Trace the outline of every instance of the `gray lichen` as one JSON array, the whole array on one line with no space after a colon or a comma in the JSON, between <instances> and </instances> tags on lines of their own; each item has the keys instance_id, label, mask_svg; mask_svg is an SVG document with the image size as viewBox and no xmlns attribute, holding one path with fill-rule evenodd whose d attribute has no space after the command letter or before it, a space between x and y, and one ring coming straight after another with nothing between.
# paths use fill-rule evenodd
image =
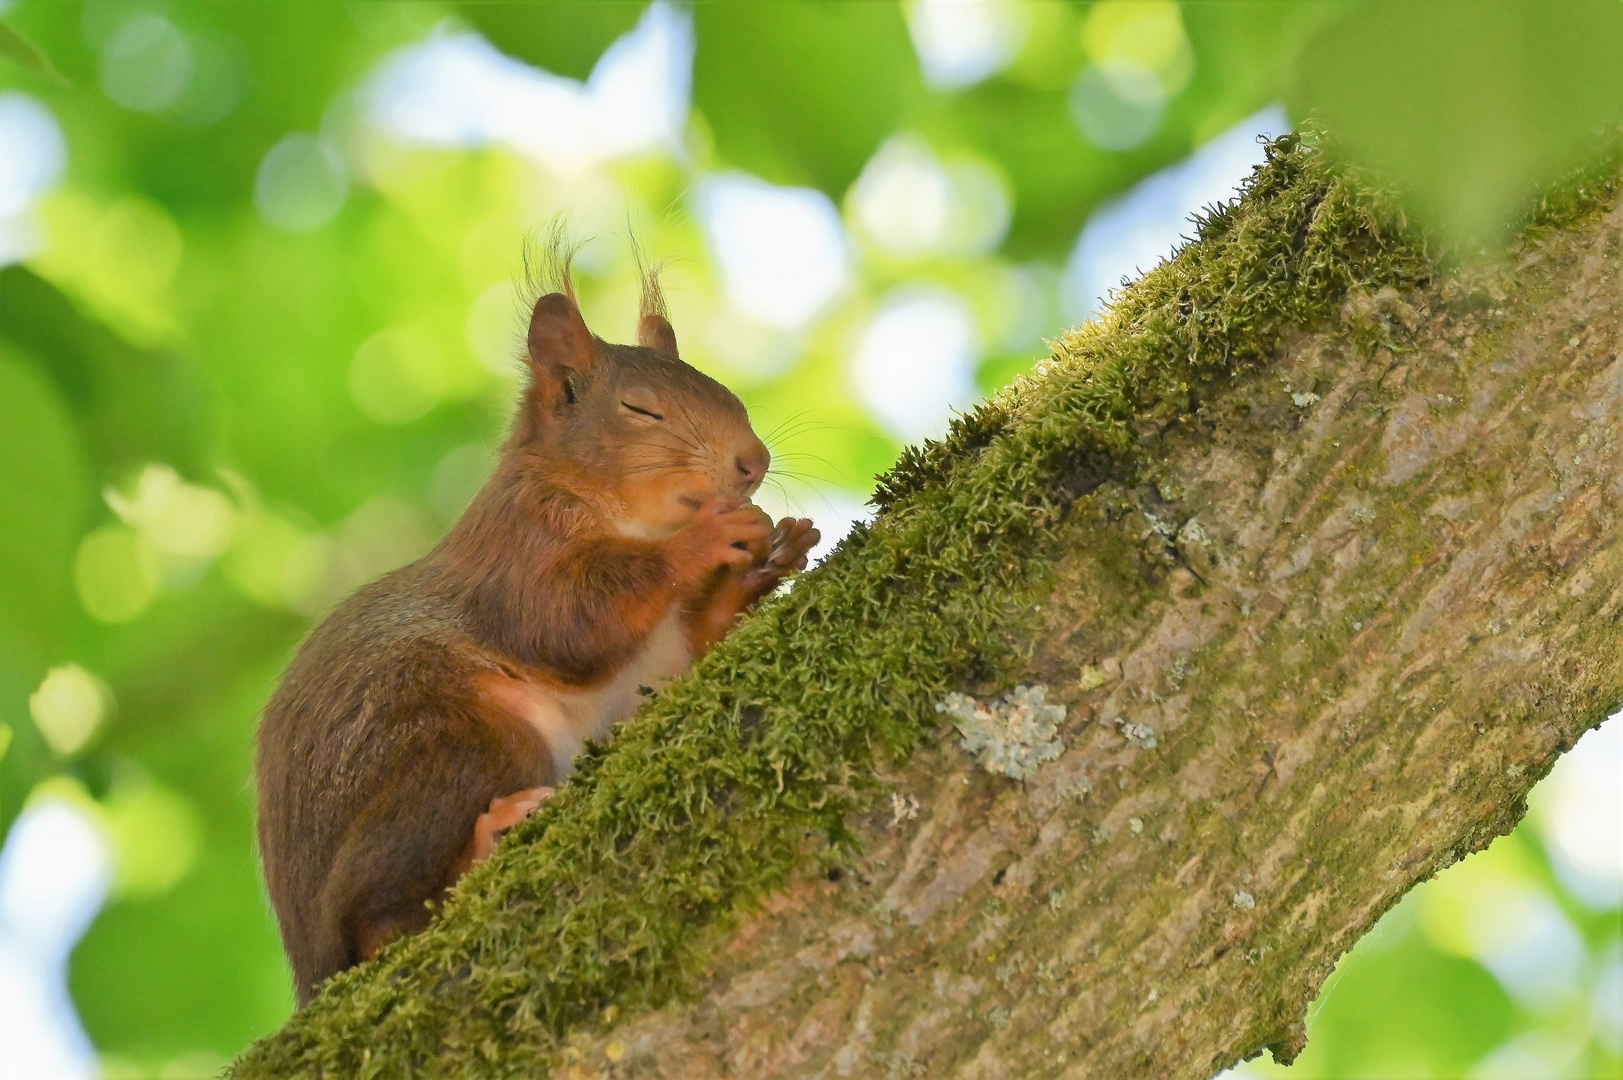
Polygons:
<instances>
[{"instance_id":1,"label":"gray lichen","mask_svg":"<svg viewBox=\"0 0 1623 1080\"><path fill-rule=\"evenodd\" d=\"M960 743L985 769L1023 781L1035 774L1037 767L1060 756L1065 750L1065 744L1057 733L1058 725L1064 721L1067 709L1062 705L1050 705L1045 702L1047 686L1040 684L1030 687L1018 686L994 702L983 703L968 695L952 692L936 705L936 711L949 715L962 736Z\"/></svg>"},{"instance_id":2,"label":"gray lichen","mask_svg":"<svg viewBox=\"0 0 1623 1080\"><path fill-rule=\"evenodd\" d=\"M1120 729L1123 735L1130 744L1145 749L1154 749L1158 745L1155 730L1147 724L1132 722L1123 722Z\"/></svg>"}]
</instances>

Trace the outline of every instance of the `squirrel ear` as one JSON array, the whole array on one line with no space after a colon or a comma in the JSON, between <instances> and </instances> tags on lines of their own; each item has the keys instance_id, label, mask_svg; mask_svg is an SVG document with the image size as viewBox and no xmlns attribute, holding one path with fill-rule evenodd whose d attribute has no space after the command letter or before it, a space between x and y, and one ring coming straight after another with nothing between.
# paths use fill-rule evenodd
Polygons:
<instances>
[{"instance_id":1,"label":"squirrel ear","mask_svg":"<svg viewBox=\"0 0 1623 1080\"><path fill-rule=\"evenodd\" d=\"M593 339L573 299L562 293L550 293L536 301L527 334L528 359L537 380L550 397L561 396L567 388L566 377L571 372L585 372L592 364L596 354Z\"/></svg>"},{"instance_id":2,"label":"squirrel ear","mask_svg":"<svg viewBox=\"0 0 1623 1080\"><path fill-rule=\"evenodd\" d=\"M644 315L640 320L637 332L637 341L640 346L669 354L673 357L678 357L677 344L673 328L664 316L654 313Z\"/></svg>"}]
</instances>

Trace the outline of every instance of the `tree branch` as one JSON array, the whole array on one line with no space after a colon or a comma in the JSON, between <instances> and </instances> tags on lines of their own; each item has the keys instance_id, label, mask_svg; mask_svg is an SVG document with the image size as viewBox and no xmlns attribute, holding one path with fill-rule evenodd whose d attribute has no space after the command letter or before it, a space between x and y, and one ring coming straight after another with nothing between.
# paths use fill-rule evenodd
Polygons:
<instances>
[{"instance_id":1,"label":"tree branch","mask_svg":"<svg viewBox=\"0 0 1623 1080\"><path fill-rule=\"evenodd\" d=\"M1620 698L1615 622L1623 610L1616 516L1622 488L1619 215L1604 184L1528 235L1516 265L1443 277L1381 199L1330 173L1314 150L1283 140L1239 204L1203 221L1200 238L1120 296L1109 317L1069 334L1048 363L885 478L880 519L738 632L585 763L579 777L460 886L436 925L332 983L314 1004L238 1061L235 1076L354 1075L1204 1077L1267 1046L1287 1060L1302 1047L1304 1009L1340 954L1412 885L1512 827L1532 783ZM1017 682L1042 684L1066 709L1062 752L1018 782L979 767L933 707L951 690L991 700Z\"/></svg>"}]
</instances>

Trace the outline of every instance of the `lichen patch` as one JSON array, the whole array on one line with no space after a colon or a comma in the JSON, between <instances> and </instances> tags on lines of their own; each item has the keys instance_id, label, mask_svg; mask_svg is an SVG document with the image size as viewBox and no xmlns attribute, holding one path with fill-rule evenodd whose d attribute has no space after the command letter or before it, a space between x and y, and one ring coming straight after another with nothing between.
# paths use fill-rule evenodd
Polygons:
<instances>
[{"instance_id":1,"label":"lichen patch","mask_svg":"<svg viewBox=\"0 0 1623 1080\"><path fill-rule=\"evenodd\" d=\"M961 734L960 744L985 770L1023 781L1033 776L1039 766L1060 756L1065 750L1065 743L1057 732L1066 715L1066 706L1046 703L1047 685L1038 684L1033 686L1018 686L995 701L983 702L966 694L950 692L936 706L936 711L948 715Z\"/></svg>"}]
</instances>

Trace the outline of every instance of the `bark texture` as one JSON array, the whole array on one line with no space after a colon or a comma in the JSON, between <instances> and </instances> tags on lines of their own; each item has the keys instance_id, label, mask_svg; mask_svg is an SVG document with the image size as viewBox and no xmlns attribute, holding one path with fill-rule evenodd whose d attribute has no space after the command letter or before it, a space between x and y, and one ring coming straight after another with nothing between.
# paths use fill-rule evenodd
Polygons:
<instances>
[{"instance_id":1,"label":"bark texture","mask_svg":"<svg viewBox=\"0 0 1623 1080\"><path fill-rule=\"evenodd\" d=\"M1164 455L1151 483L1102 487L1075 507L1067 554L1045 609L1032 674L1070 704L1066 752L1023 785L979 771L949 736L894 778L904 803L879 802L862 826L867 855L848 879L805 883L775 897L721 949L705 998L634 1020L574 1048L574 1077L1206 1077L1268 1046L1287 1061L1304 1045L1304 1011L1341 954L1413 885L1514 827L1532 782L1623 697L1617 622L1623 615L1623 552L1616 543L1623 482L1622 213L1580 233L1554 237L1524 254L1514 301L1499 278L1351 300L1349 323L1385 320L1391 343L1365 349L1344 331L1303 337L1159 440Z\"/></svg>"},{"instance_id":2,"label":"bark texture","mask_svg":"<svg viewBox=\"0 0 1623 1080\"><path fill-rule=\"evenodd\" d=\"M991 588L1004 612L968 646L941 662L920 630L916 670L894 672L922 733L911 756L882 758L878 783L851 774L819 777L840 827L808 832L824 802L786 820L801 861L759 891L714 877L715 907L684 901L693 961L664 983L643 974L635 992L578 991L567 1008L543 996L568 970L516 971L491 958L507 941L567 952L571 940L517 900L544 874L515 855L468 881L439 927L335 984L307 1014L239 1062L238 1075L535 1074L575 1077L1147 1077L1202 1079L1269 1046L1284 1060L1302 1048L1304 1011L1338 957L1413 885L1512 828L1531 785L1623 696L1623 550L1614 541L1623 494L1623 211L1593 206L1528 236L1510 264L1465 273L1356 276L1315 328L1285 304L1282 324L1224 322L1224 334L1258 339L1254 361L1194 371L1169 394L1122 414L1131 454L1098 439L1040 458L1051 500L1020 496L1037 521L1013 546L1027 576L901 568L899 610ZM987 772L938 714L916 715L950 688L989 700L1018 682L1042 684L1065 709L1063 751L1019 781ZM915 457L889 496L900 536L919 488L963 492L969 463L996 452L1003 424L1043 387L1080 377L1061 363L1053 368L955 435L956 445ZM834 687L847 650L885 651L885 626L865 625L808 662L811 676L781 691L811 716L820 687ZM581 790L520 838L544 850L611 767L612 748ZM794 750L762 757L765 795L797 791ZM732 715L743 742L772 706L738 698ZM695 674L699 684L744 678L724 653ZM475 917L496 920L476 947L443 944ZM773 627L812 610L805 596L769 612ZM626 879L668 889L661 862ZM1308 200L1307 230L1335 192ZM699 806L670 835L703 828ZM777 840L762 841L762 862L778 865ZM737 650L767 648L747 627ZM1200 294L1180 319L1200 326ZM644 753L631 727L625 753Z\"/></svg>"}]
</instances>

